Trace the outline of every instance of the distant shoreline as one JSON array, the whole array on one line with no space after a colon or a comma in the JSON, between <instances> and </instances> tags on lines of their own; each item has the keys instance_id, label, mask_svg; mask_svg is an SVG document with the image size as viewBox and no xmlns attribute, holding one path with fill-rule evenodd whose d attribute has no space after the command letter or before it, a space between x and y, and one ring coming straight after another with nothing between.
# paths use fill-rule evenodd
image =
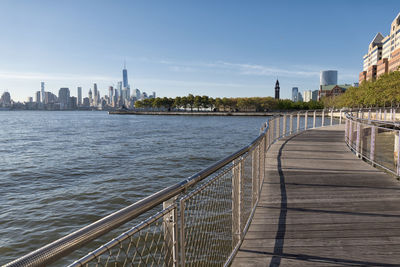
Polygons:
<instances>
[{"instance_id":1,"label":"distant shoreline","mask_svg":"<svg viewBox=\"0 0 400 267\"><path fill-rule=\"evenodd\" d=\"M282 113L278 111L274 112L223 112L201 111L187 111L183 112L167 111L109 111L110 116L111 115L150 115L183 116L273 116L277 114L278 114Z\"/></svg>"}]
</instances>

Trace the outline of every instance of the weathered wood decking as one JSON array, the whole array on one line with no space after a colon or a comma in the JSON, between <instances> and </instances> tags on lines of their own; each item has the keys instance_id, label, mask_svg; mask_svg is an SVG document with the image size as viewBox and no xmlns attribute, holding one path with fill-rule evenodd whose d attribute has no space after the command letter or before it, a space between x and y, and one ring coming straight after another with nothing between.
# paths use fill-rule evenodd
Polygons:
<instances>
[{"instance_id":1,"label":"weathered wood decking","mask_svg":"<svg viewBox=\"0 0 400 267\"><path fill-rule=\"evenodd\" d=\"M394 178L374 168L356 157L344 144L344 126L334 126L304 132L296 136L283 139L272 146L268 156L267 177L264 183L261 198L251 225L243 243L233 262L233 266L400 266L400 183Z\"/></svg>"}]
</instances>

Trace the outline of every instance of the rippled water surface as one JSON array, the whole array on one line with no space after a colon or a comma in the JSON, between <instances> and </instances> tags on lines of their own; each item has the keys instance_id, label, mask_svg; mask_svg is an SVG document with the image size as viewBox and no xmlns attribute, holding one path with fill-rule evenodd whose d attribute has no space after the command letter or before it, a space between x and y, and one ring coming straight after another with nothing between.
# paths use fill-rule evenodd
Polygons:
<instances>
[{"instance_id":1,"label":"rippled water surface","mask_svg":"<svg viewBox=\"0 0 400 267\"><path fill-rule=\"evenodd\" d=\"M175 116L127 116L109 115L105 112L46 112L24 111L2 111L0 115L0 264L6 263L66 234L136 201L193 174L247 144L258 135L261 124L266 121L266 117L197 117Z\"/></svg>"}]
</instances>

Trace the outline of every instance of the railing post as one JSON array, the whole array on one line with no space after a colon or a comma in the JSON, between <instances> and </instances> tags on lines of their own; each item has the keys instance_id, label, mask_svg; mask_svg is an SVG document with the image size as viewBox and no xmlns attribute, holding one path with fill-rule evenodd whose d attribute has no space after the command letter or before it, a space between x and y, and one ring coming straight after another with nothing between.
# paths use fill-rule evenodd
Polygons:
<instances>
[{"instance_id":1,"label":"railing post","mask_svg":"<svg viewBox=\"0 0 400 267\"><path fill-rule=\"evenodd\" d=\"M287 116L285 113L283 116L283 136L286 136L287 123L286 119L287 121Z\"/></svg>"},{"instance_id":2,"label":"railing post","mask_svg":"<svg viewBox=\"0 0 400 267\"><path fill-rule=\"evenodd\" d=\"M340 112L339 124L342 124L342 109L341 107Z\"/></svg>"},{"instance_id":3,"label":"railing post","mask_svg":"<svg viewBox=\"0 0 400 267\"><path fill-rule=\"evenodd\" d=\"M242 203L241 203L243 187L242 180L242 158L240 158L237 163L237 165L233 167L232 172L232 221L233 247L235 247L238 242L242 239L242 232L241 217Z\"/></svg>"},{"instance_id":4,"label":"railing post","mask_svg":"<svg viewBox=\"0 0 400 267\"><path fill-rule=\"evenodd\" d=\"M330 124L332 127L333 123L333 109L332 107L330 114Z\"/></svg>"},{"instance_id":5,"label":"railing post","mask_svg":"<svg viewBox=\"0 0 400 267\"><path fill-rule=\"evenodd\" d=\"M360 124L360 122L357 122L357 135L356 139L357 137L356 142L356 154L359 158L360 154L360 127L361 129Z\"/></svg>"},{"instance_id":6,"label":"railing post","mask_svg":"<svg viewBox=\"0 0 400 267\"><path fill-rule=\"evenodd\" d=\"M372 123L371 122L371 110L369 110L368 113L368 124Z\"/></svg>"},{"instance_id":7,"label":"railing post","mask_svg":"<svg viewBox=\"0 0 400 267\"><path fill-rule=\"evenodd\" d=\"M390 121L393 121L393 108L391 108L390 111Z\"/></svg>"},{"instance_id":8,"label":"railing post","mask_svg":"<svg viewBox=\"0 0 400 267\"><path fill-rule=\"evenodd\" d=\"M270 123L269 134L269 145L271 145L273 141L273 122L271 119Z\"/></svg>"},{"instance_id":9,"label":"railing post","mask_svg":"<svg viewBox=\"0 0 400 267\"><path fill-rule=\"evenodd\" d=\"M275 130L276 126L275 119L273 119L272 122L272 130L271 128L272 132L272 142L276 141L275 140Z\"/></svg>"},{"instance_id":10,"label":"railing post","mask_svg":"<svg viewBox=\"0 0 400 267\"><path fill-rule=\"evenodd\" d=\"M348 121L346 117L345 120L345 141L348 145Z\"/></svg>"},{"instance_id":11,"label":"railing post","mask_svg":"<svg viewBox=\"0 0 400 267\"><path fill-rule=\"evenodd\" d=\"M396 156L397 168L397 172L396 172L399 177L400 175L400 131L397 131L397 134L395 136L395 151L394 156Z\"/></svg>"},{"instance_id":12,"label":"railing post","mask_svg":"<svg viewBox=\"0 0 400 267\"><path fill-rule=\"evenodd\" d=\"M181 252L180 255L181 267L184 267L186 258L185 255L185 200L184 202L181 198L180 203L180 248Z\"/></svg>"},{"instance_id":13,"label":"railing post","mask_svg":"<svg viewBox=\"0 0 400 267\"><path fill-rule=\"evenodd\" d=\"M386 121L387 115L387 111L388 110L384 109L384 121Z\"/></svg>"},{"instance_id":14,"label":"railing post","mask_svg":"<svg viewBox=\"0 0 400 267\"><path fill-rule=\"evenodd\" d=\"M265 176L265 160L266 156L265 158L266 152L265 145L263 145L261 160L262 164L262 167L261 172L262 170L262 175L260 176L259 183L259 189L258 196L259 194L258 198L260 195L260 194L262 186ZM265 138L264 136L263 140L264 144L266 142Z\"/></svg>"},{"instance_id":15,"label":"railing post","mask_svg":"<svg viewBox=\"0 0 400 267\"><path fill-rule=\"evenodd\" d=\"M261 172L263 168L262 161L262 151L260 146L262 141L257 145L258 153L258 159L257 157L258 163L258 175L257 179L258 179L257 185L258 187L256 188L259 188L259 186L261 179L262 175ZM258 196L259 190L256 191L257 195L257 199L258 201Z\"/></svg>"},{"instance_id":16,"label":"railing post","mask_svg":"<svg viewBox=\"0 0 400 267\"><path fill-rule=\"evenodd\" d=\"M300 128L300 112L298 112L297 115L297 127L296 131L299 132Z\"/></svg>"},{"instance_id":17,"label":"railing post","mask_svg":"<svg viewBox=\"0 0 400 267\"><path fill-rule=\"evenodd\" d=\"M324 118L325 116L324 112L324 108L322 111L322 118L321 125L323 128L324 124Z\"/></svg>"},{"instance_id":18,"label":"railing post","mask_svg":"<svg viewBox=\"0 0 400 267\"><path fill-rule=\"evenodd\" d=\"M293 114L290 114L290 121L289 130L289 134L292 134L293 132Z\"/></svg>"},{"instance_id":19,"label":"railing post","mask_svg":"<svg viewBox=\"0 0 400 267\"><path fill-rule=\"evenodd\" d=\"M277 132L277 139L281 138L280 137L280 116L279 116L276 118L277 122L277 128L276 126L277 130L276 128Z\"/></svg>"},{"instance_id":20,"label":"railing post","mask_svg":"<svg viewBox=\"0 0 400 267\"><path fill-rule=\"evenodd\" d=\"M313 128L316 128L316 110L314 110L313 117Z\"/></svg>"},{"instance_id":21,"label":"railing post","mask_svg":"<svg viewBox=\"0 0 400 267\"><path fill-rule=\"evenodd\" d=\"M394 108L393 111L393 121L396 121L396 108Z\"/></svg>"},{"instance_id":22,"label":"railing post","mask_svg":"<svg viewBox=\"0 0 400 267\"><path fill-rule=\"evenodd\" d=\"M166 253L165 254L165 260L167 266L172 262L172 266L178 266L178 250L177 219L178 219L176 207L168 213L164 215L163 220L163 226L165 246ZM177 197L174 197L164 202L163 203L163 209L165 209L176 202Z\"/></svg>"},{"instance_id":23,"label":"railing post","mask_svg":"<svg viewBox=\"0 0 400 267\"><path fill-rule=\"evenodd\" d=\"M379 109L379 120L382 120L382 111L383 110Z\"/></svg>"},{"instance_id":24,"label":"railing post","mask_svg":"<svg viewBox=\"0 0 400 267\"><path fill-rule=\"evenodd\" d=\"M308 111L306 111L305 114L305 121L304 126L305 124L305 129L303 130L307 130L308 124Z\"/></svg>"},{"instance_id":25,"label":"railing post","mask_svg":"<svg viewBox=\"0 0 400 267\"><path fill-rule=\"evenodd\" d=\"M378 110L376 108L376 110L375 114L376 112L375 116L375 120L379 120L378 117Z\"/></svg>"},{"instance_id":26,"label":"railing post","mask_svg":"<svg viewBox=\"0 0 400 267\"><path fill-rule=\"evenodd\" d=\"M373 126L371 128L371 136L370 153L370 159L373 163L374 161L375 151L375 147L376 141L375 143L376 135L376 128L377 127Z\"/></svg>"},{"instance_id":27,"label":"railing post","mask_svg":"<svg viewBox=\"0 0 400 267\"><path fill-rule=\"evenodd\" d=\"M257 183L257 179L259 175L259 173L257 176L257 161L259 164L259 160L257 156L256 158L256 149L253 149L252 153L251 151L252 159L252 207L254 206L257 200L258 195L257 194L258 190L256 189L258 188Z\"/></svg>"},{"instance_id":28,"label":"railing post","mask_svg":"<svg viewBox=\"0 0 400 267\"><path fill-rule=\"evenodd\" d=\"M353 123L351 119L349 119L349 135L348 133L349 137L349 143L352 148L353 148L352 136L353 134L352 132L353 128L352 130L353 126L352 128Z\"/></svg>"},{"instance_id":29,"label":"railing post","mask_svg":"<svg viewBox=\"0 0 400 267\"><path fill-rule=\"evenodd\" d=\"M262 179L263 173L262 175L263 165L263 159L262 152L263 152L261 148L262 142L262 140L261 140L257 147L258 151L258 167L259 167L257 180L256 195L256 199L258 200L259 196L259 192L260 184ZM253 206L254 208L254 205Z\"/></svg>"}]
</instances>

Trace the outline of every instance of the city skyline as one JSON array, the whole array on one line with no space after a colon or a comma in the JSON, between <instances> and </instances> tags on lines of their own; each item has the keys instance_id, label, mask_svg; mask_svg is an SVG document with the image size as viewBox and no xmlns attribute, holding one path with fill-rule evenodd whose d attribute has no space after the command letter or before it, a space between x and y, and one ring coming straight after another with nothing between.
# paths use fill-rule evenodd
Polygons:
<instances>
[{"instance_id":1,"label":"city skyline","mask_svg":"<svg viewBox=\"0 0 400 267\"><path fill-rule=\"evenodd\" d=\"M93 91L90 87L87 94L87 97L82 97L82 87L78 86L76 89L76 96L72 95L73 90L71 90L67 87L61 87L58 91L58 96L51 91L47 90L45 82L40 82L40 90L34 93L34 98L31 96L27 97L26 101L16 101L13 99L8 91L2 93L0 99L0 109L5 110L15 109L38 110L105 110L128 109L133 109L136 101L141 100L156 98L156 93L153 91L150 95L143 91L142 92L137 88L134 89L134 94L131 94L130 85L128 79L128 71L126 67L126 63L124 63L124 67L122 71L122 81L117 81L117 87L109 86L108 89L108 93L102 95L96 83L93 83Z\"/></svg>"},{"instance_id":2,"label":"city skyline","mask_svg":"<svg viewBox=\"0 0 400 267\"><path fill-rule=\"evenodd\" d=\"M127 1L107 2L84 2L73 1L62 3L54 3L49 1L25 2L2 1L0 5L1 20L5 26L0 31L3 40L0 44L0 92L11 91L14 101L24 101L40 89L40 81L46 81L46 89L55 91L67 86L75 96L77 86L82 87L82 94L86 96L93 83L97 83L102 95L106 95L108 86L118 86L114 83L120 80L121 62L126 61L130 71L131 89L140 88L145 91L157 91L159 96L171 97L190 93L218 97L274 96L274 82L279 78L281 98L291 98L291 87L299 87L300 91L318 89L320 70L337 69L340 74L340 84L357 82L361 64L360 60L366 51L365 44L369 42L377 32L388 33L384 31L399 11L394 9L396 1L380 3L365 0L361 7L358 2L337 1L333 3L313 1L302 3L294 1L282 1L278 3L255 2L247 4L232 1L192 3L178 2L153 4L133 3ZM69 15L67 20L60 20L64 13Z\"/></svg>"}]
</instances>

